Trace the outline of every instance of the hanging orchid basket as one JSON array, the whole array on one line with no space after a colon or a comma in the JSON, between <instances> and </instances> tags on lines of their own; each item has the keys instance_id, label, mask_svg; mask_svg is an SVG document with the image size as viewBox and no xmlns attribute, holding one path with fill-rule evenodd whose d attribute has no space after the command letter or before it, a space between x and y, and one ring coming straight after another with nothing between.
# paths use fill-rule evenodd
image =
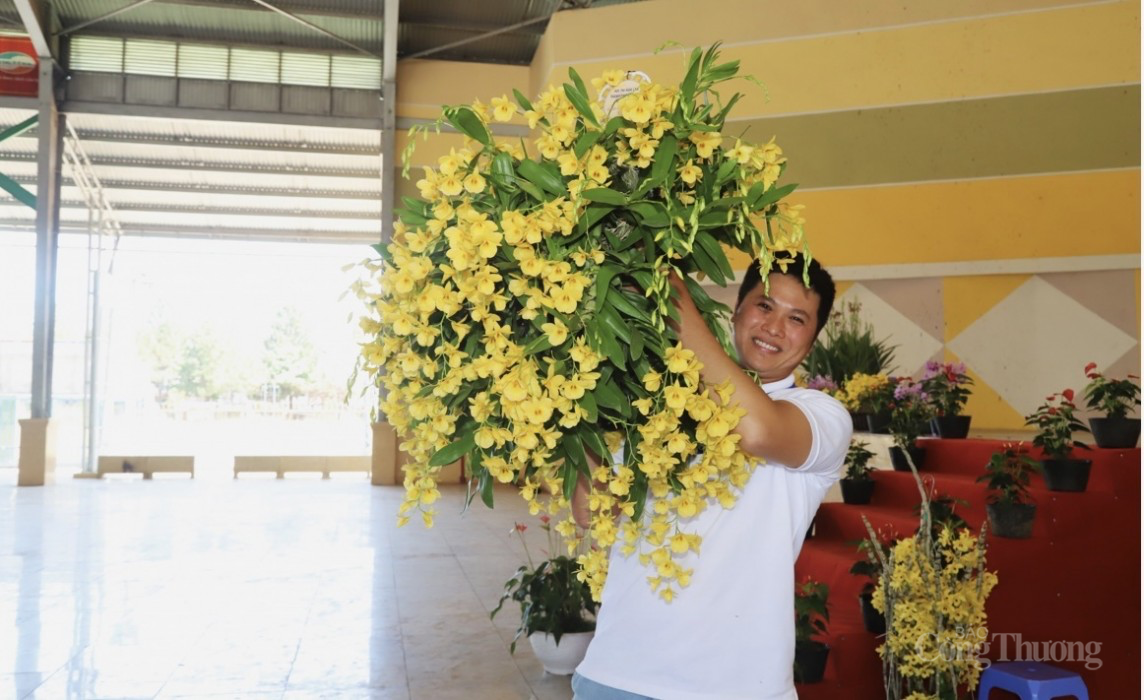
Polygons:
<instances>
[{"instance_id":1,"label":"hanging orchid basket","mask_svg":"<svg viewBox=\"0 0 1144 700\"><path fill-rule=\"evenodd\" d=\"M728 386L705 386L696 357L678 343L670 321L675 312L666 272L678 271L707 322L727 349L726 307L710 298L693 276L724 286L735 278L726 249L739 249L759 262L764 273L804 252L802 208L784 202L795 186L777 184L787 162L775 141L754 145L723 133L738 93L725 98L718 89L738 75L738 61L720 63L717 48L693 51L679 86L659 85L634 72L608 71L589 88L572 69L569 83L547 90L532 103L519 92L483 103L444 108L443 121L467 137L463 148L451 150L417 182L421 198L404 198L391 243L379 246L357 291L368 304L361 367L382 393L380 407L408 455L401 523L417 510L431 526L439 469L464 457L473 493L492 507L495 483L514 484L535 511L565 511L579 480L593 480L591 539L599 546L581 556L582 574L598 593L606 571L604 549L614 543L649 556L659 571L651 585L668 600L692 573L678 563L681 555L698 547L699 537L687 529L688 519L714 501L730 507L754 465L739 449L735 428L742 414ZM488 126L523 115L536 138L499 142ZM576 525L567 517L557 527L572 536ZM643 511L650 493L658 505Z\"/></svg>"}]
</instances>

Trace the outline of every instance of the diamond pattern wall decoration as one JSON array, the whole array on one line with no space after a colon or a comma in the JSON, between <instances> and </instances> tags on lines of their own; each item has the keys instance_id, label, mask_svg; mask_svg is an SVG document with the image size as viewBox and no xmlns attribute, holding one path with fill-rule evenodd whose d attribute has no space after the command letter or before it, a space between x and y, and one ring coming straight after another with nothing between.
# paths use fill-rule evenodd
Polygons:
<instances>
[{"instance_id":1,"label":"diamond pattern wall decoration","mask_svg":"<svg viewBox=\"0 0 1144 700\"><path fill-rule=\"evenodd\" d=\"M960 356L1001 396L1023 415L1031 413L1047 394L1066 388L1080 389L1084 384L1083 367L1090 360L1104 366L1115 361L1136 344L1136 340L1045 281L1035 276L1016 289L948 343L949 348Z\"/></svg>"}]
</instances>

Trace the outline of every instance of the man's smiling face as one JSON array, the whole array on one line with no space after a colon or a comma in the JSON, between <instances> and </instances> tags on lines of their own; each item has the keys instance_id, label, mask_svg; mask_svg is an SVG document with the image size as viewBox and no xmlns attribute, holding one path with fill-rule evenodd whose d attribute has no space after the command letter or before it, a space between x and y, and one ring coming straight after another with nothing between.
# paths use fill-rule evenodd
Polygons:
<instances>
[{"instance_id":1,"label":"man's smiling face","mask_svg":"<svg viewBox=\"0 0 1144 700\"><path fill-rule=\"evenodd\" d=\"M760 283L745 296L732 317L736 350L742 365L757 372L764 383L784 379L801 363L812 347L817 334L816 321L820 298L816 292L802 284L798 277L782 274L771 274L769 280L769 291Z\"/></svg>"}]
</instances>

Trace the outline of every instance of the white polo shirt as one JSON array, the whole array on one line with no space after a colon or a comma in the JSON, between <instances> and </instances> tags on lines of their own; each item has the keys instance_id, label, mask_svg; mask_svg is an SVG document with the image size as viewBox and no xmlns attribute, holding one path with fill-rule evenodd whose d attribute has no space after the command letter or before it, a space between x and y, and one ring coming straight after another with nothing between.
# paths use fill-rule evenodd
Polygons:
<instances>
[{"instance_id":1,"label":"white polo shirt","mask_svg":"<svg viewBox=\"0 0 1144 700\"><path fill-rule=\"evenodd\" d=\"M655 572L641 565L636 554L626 557L613 546L594 638L577 673L600 684L663 700L797 700L793 684L794 630L794 565L809 525L830 486L839 479L852 432L852 421L844 406L823 392L795 387L793 376L761 387L775 400L789 401L804 411L812 430L812 447L806 462L795 469L771 462L757 467L731 510L712 503L700 514L683 522L683 530L702 535L701 554L687 553L679 563L695 570L690 583L668 604L650 589L646 579Z\"/></svg>"}]
</instances>

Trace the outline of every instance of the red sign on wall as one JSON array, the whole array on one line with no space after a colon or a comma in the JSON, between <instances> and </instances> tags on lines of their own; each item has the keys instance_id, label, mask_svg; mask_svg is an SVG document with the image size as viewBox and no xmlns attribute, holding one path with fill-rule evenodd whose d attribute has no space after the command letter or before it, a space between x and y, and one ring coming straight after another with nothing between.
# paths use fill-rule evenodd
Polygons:
<instances>
[{"instance_id":1,"label":"red sign on wall","mask_svg":"<svg viewBox=\"0 0 1144 700\"><path fill-rule=\"evenodd\" d=\"M20 37L0 36L0 95L30 96L34 97L38 95L38 61L35 50L30 39Z\"/></svg>"}]
</instances>

